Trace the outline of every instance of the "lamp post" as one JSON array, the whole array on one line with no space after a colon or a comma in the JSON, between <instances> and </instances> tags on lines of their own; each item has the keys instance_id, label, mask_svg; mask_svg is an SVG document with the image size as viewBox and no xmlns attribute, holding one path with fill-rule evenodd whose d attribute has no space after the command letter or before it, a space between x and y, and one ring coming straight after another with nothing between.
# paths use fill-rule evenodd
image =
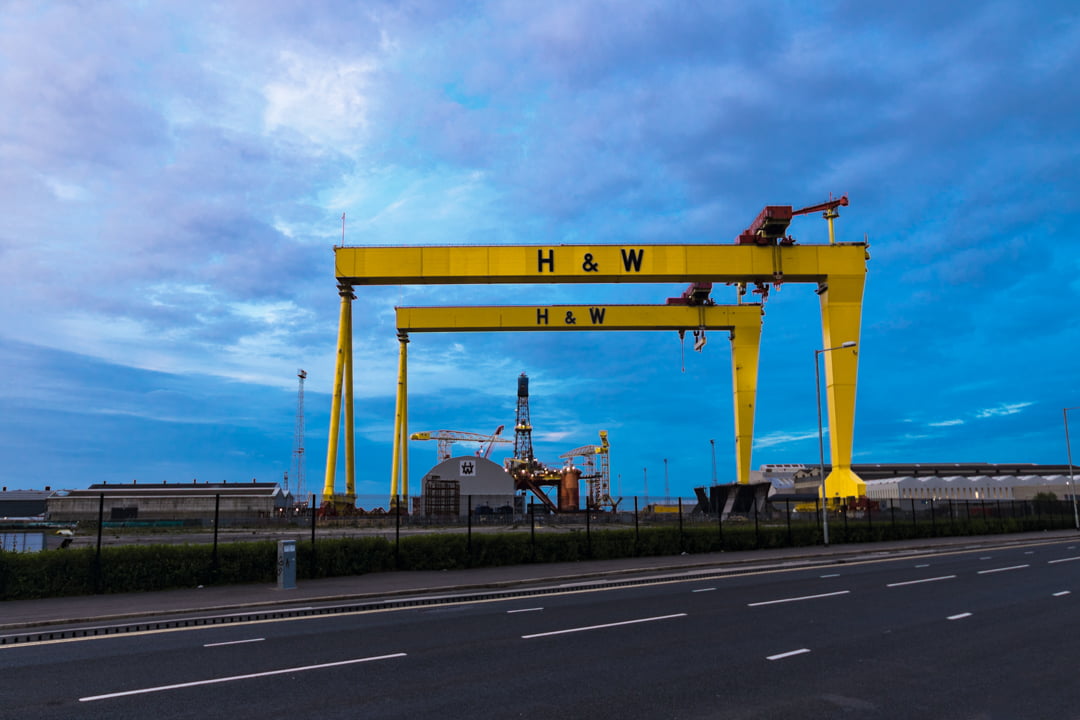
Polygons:
<instances>
[{"instance_id":1,"label":"lamp post","mask_svg":"<svg viewBox=\"0 0 1080 720\"><path fill-rule=\"evenodd\" d=\"M1073 465L1071 455L1071 447L1068 424L1068 411L1080 409L1080 407L1063 408L1063 414L1065 433L1067 448L1067 455L1069 467L1069 475L1070 479L1069 483L1074 513L1074 521L1076 529L1080 532L1080 512L1078 512Z\"/></svg>"},{"instance_id":2,"label":"lamp post","mask_svg":"<svg viewBox=\"0 0 1080 720\"><path fill-rule=\"evenodd\" d=\"M715 442L714 438L709 440L711 446L712 458L712 485L718 485L717 470L715 450Z\"/></svg>"},{"instance_id":3,"label":"lamp post","mask_svg":"<svg viewBox=\"0 0 1080 720\"><path fill-rule=\"evenodd\" d=\"M822 497L823 533L824 546L829 544L828 521L828 499L824 466L823 431L821 398L820 385L819 356L825 353L840 349L857 347L857 342L849 341L834 347L815 350L815 373L819 446L819 467Z\"/></svg>"}]
</instances>

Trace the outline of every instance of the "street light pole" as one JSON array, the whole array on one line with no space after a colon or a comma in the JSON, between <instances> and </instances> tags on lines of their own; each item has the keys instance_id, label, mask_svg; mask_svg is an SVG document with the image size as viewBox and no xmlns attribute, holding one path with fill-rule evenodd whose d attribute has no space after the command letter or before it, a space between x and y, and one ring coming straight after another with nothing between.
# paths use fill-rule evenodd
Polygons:
<instances>
[{"instance_id":1,"label":"street light pole","mask_svg":"<svg viewBox=\"0 0 1080 720\"><path fill-rule=\"evenodd\" d=\"M1070 493L1072 497L1072 501L1074 513L1074 521L1076 529L1080 532L1080 512L1078 512L1073 464L1071 456L1071 445L1068 424L1068 411L1080 409L1080 407L1063 408L1063 414L1065 433L1067 448L1067 455L1069 467L1070 487Z\"/></svg>"},{"instance_id":2,"label":"street light pole","mask_svg":"<svg viewBox=\"0 0 1080 720\"><path fill-rule=\"evenodd\" d=\"M717 470L715 448L715 442L714 438L709 440L711 446L712 458L712 485L717 485L718 483Z\"/></svg>"},{"instance_id":3,"label":"street light pole","mask_svg":"<svg viewBox=\"0 0 1080 720\"><path fill-rule=\"evenodd\" d=\"M823 539L824 545L829 545L828 521L828 499L824 466L823 431L820 383L819 356L825 353L840 349L856 347L857 343L852 340L835 347L815 350L815 374L819 444L819 467L822 497Z\"/></svg>"}]
</instances>

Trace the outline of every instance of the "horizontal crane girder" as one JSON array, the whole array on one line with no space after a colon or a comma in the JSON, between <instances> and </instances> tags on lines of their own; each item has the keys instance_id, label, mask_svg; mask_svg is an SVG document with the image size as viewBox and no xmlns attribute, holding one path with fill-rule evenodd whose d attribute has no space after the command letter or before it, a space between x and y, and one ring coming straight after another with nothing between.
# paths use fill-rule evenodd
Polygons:
<instances>
[{"instance_id":1,"label":"horizontal crane girder","mask_svg":"<svg viewBox=\"0 0 1080 720\"><path fill-rule=\"evenodd\" d=\"M487 331L634 331L709 329L725 330L760 327L762 312L760 304L695 306L643 305L612 305L493 306L417 307L396 307L398 329L408 332Z\"/></svg>"},{"instance_id":2,"label":"horizontal crane girder","mask_svg":"<svg viewBox=\"0 0 1080 720\"><path fill-rule=\"evenodd\" d=\"M862 243L826 245L764 246L744 245L619 245L335 247L336 276L340 282L356 285L539 283L653 283L699 281L726 282L821 282L834 275L864 276L867 247Z\"/></svg>"}]
</instances>

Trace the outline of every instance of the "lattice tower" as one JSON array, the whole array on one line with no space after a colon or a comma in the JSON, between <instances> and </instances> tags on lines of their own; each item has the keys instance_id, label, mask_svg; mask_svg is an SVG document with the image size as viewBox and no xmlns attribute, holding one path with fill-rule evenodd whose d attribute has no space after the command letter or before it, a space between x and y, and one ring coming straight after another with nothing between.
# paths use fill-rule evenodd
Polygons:
<instances>
[{"instance_id":1,"label":"lattice tower","mask_svg":"<svg viewBox=\"0 0 1080 720\"><path fill-rule=\"evenodd\" d=\"M526 464L530 463L534 458L534 454L531 436L531 426L529 408L529 401L528 378L524 371L518 378L514 458Z\"/></svg>"},{"instance_id":2,"label":"lattice tower","mask_svg":"<svg viewBox=\"0 0 1080 720\"><path fill-rule=\"evenodd\" d=\"M302 368L297 371L298 383L298 394L295 426L293 459L294 477L296 490L294 496L298 500L304 496L304 384L307 374Z\"/></svg>"}]
</instances>

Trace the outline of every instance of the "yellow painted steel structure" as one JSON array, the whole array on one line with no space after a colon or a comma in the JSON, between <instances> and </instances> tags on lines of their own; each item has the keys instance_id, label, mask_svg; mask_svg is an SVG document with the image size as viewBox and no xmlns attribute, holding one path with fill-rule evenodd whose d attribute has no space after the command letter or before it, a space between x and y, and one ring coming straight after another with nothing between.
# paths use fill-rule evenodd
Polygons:
<instances>
[{"instance_id":1,"label":"yellow painted steel structure","mask_svg":"<svg viewBox=\"0 0 1080 720\"><path fill-rule=\"evenodd\" d=\"M818 285L825 348L859 341L862 297L868 256L866 243L831 243L827 245L731 245L687 244L359 247L335 247L335 274L342 288L364 285L620 283L672 283L695 282L745 283L814 283ZM832 471L827 479L829 491L843 497L865 495L865 484L850 470L857 373L857 347L825 354L825 367ZM335 413L331 421L331 450L327 460L327 481L323 494L332 494L339 417ZM348 371L351 375L351 314L346 328L345 294L338 343L339 361L347 342ZM341 375L335 372L335 410L340 392ZM354 472L347 448L347 478ZM352 405L350 381L346 405ZM352 421L347 417L347 444Z\"/></svg>"},{"instance_id":2,"label":"yellow painted steel structure","mask_svg":"<svg viewBox=\"0 0 1080 720\"><path fill-rule=\"evenodd\" d=\"M539 331L638 331L725 330L730 332L734 397L737 482L748 483L751 461L760 339L763 312L760 304L724 305L610 305L497 306L403 307L396 308L398 332Z\"/></svg>"}]
</instances>

